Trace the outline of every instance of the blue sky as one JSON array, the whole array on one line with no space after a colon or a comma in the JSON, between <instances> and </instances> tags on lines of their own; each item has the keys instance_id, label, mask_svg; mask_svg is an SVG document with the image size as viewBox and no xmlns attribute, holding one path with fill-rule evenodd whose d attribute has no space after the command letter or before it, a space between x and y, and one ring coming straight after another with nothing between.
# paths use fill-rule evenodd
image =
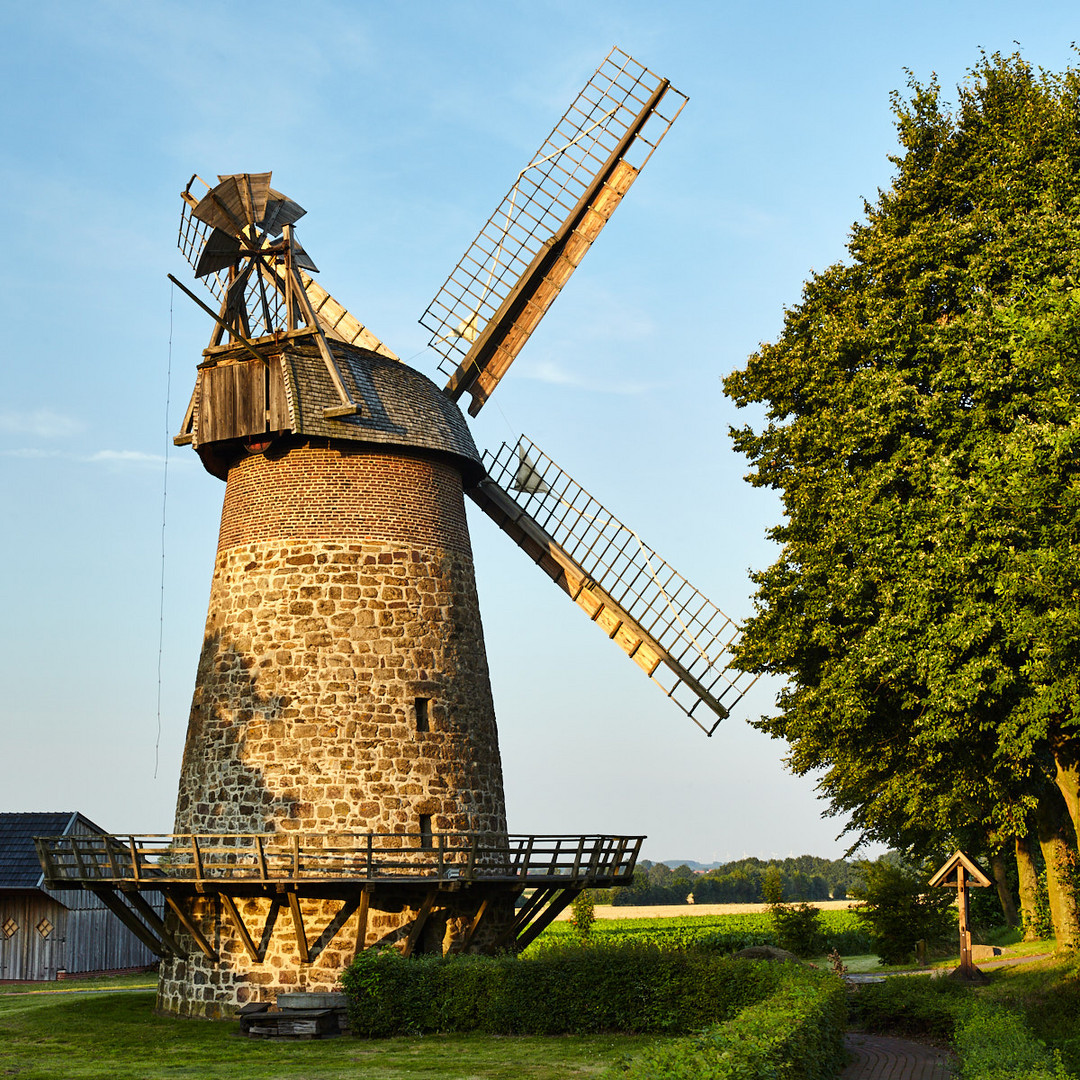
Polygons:
<instances>
[{"instance_id":1,"label":"blue sky","mask_svg":"<svg viewBox=\"0 0 1080 1080\"><path fill-rule=\"evenodd\" d=\"M774 496L747 487L726 428L748 419L723 398L720 379L777 332L808 274L842 258L849 228L890 175L895 142L888 97L913 75L955 87L984 51L1014 51L1052 70L1072 62L1076 8L1063 3L834 3L308 2L48 2L0 7L5 59L0 76L5 257L0 263L4 388L0 409L3 588L0 802L7 809L79 809L112 831L169 831L224 487L172 443L211 329L207 317L165 279L191 275L175 245L182 187L190 176L273 169L275 186L308 208L297 232L321 269L320 282L401 356L431 376L436 363L417 320L472 237L597 64L616 44L690 96L681 117L472 430L481 448L527 434L723 609L742 618L752 610L748 572L774 557L764 534L780 513ZM784 772L784 749L743 722L769 709L776 687L760 684L708 740L484 518L471 520L513 831L649 833L648 857L713 859L843 851L837 819L823 819L812 781Z\"/></svg>"}]
</instances>

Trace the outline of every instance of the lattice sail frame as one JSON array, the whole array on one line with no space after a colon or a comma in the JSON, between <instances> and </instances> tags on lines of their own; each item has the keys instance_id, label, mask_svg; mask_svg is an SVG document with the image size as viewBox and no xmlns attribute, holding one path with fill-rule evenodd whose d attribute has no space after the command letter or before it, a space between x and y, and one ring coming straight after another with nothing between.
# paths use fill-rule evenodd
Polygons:
<instances>
[{"instance_id":1,"label":"lattice sail frame","mask_svg":"<svg viewBox=\"0 0 1080 1080\"><path fill-rule=\"evenodd\" d=\"M484 339L491 325L499 337L509 334L508 357L490 381L497 382L613 210L677 118L688 98L622 51L614 47L517 179L419 320L432 334L430 345L444 357L438 368L452 378L446 390L455 399L467 389L474 394L473 415L491 390L491 385L478 397L470 382L489 361L479 354L499 346ZM515 296L531 273L546 274L544 294L535 300ZM494 326L516 299L535 308L512 326ZM567 264L554 270L537 266L552 250ZM574 230L577 244L568 236Z\"/></svg>"},{"instance_id":2,"label":"lattice sail frame","mask_svg":"<svg viewBox=\"0 0 1080 1080\"><path fill-rule=\"evenodd\" d=\"M742 632L740 627L603 506L524 435L514 447L504 443L496 453L484 452L484 463L490 479L605 592L660 647L664 664L647 673L689 717L710 735L757 679L730 666L730 655ZM718 720L698 713L702 704L716 714Z\"/></svg>"}]
</instances>

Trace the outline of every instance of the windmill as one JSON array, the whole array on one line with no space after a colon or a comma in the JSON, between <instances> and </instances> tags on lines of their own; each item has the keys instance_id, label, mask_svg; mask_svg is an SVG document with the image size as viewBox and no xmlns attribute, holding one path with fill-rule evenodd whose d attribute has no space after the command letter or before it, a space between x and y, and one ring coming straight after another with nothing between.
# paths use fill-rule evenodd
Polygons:
<instances>
[{"instance_id":1,"label":"windmill","mask_svg":"<svg viewBox=\"0 0 1080 1080\"><path fill-rule=\"evenodd\" d=\"M728 715L749 682L726 665L739 628L529 440L480 455L457 401L468 393L476 416L679 114L687 98L623 52L613 48L510 189L421 317L448 380L443 388L408 366L314 281L315 266L294 233L304 209L271 187L271 173L223 175L213 185L194 177L184 189L179 246L217 304L213 308L173 278L211 316L214 327L176 443L193 446L209 472L227 481L208 615L184 753L174 833L165 838L115 837L93 849L45 842L40 851L50 884L93 888L163 955L159 1009L206 1016L288 989L328 989L355 949L393 940L404 952L512 948L528 943L582 888L628 881L642 837L515 837L507 832L497 732L463 503L468 496L708 735ZM140 894L148 888L164 893L169 918L156 921Z\"/></svg>"}]
</instances>

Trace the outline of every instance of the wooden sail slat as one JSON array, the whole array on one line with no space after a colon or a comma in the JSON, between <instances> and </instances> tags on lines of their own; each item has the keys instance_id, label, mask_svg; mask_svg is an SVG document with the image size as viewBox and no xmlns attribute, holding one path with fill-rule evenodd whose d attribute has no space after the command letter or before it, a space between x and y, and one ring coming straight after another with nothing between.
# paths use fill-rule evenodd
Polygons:
<instances>
[{"instance_id":1,"label":"wooden sail slat","mask_svg":"<svg viewBox=\"0 0 1080 1080\"><path fill-rule=\"evenodd\" d=\"M453 397L459 396L458 386L469 391L473 399L468 411L475 416L515 359L578 265L591 244L638 174L638 170L623 159L614 164L609 178L601 182L577 222L569 221L565 235L557 236L550 247L541 253L509 296L463 362L458 379L447 386Z\"/></svg>"},{"instance_id":2,"label":"wooden sail slat","mask_svg":"<svg viewBox=\"0 0 1080 1080\"><path fill-rule=\"evenodd\" d=\"M729 715L727 708L712 694L706 686L641 625L597 583L591 580L583 567L501 488L489 478L467 492L473 501L522 547L528 550L542 549L562 570L561 575L551 577L604 631L632 657L644 646L647 650L639 666L652 676L662 662L678 682L688 687L696 698L722 719ZM665 690L675 701L674 686ZM693 718L691 711L683 707L685 712Z\"/></svg>"}]
</instances>

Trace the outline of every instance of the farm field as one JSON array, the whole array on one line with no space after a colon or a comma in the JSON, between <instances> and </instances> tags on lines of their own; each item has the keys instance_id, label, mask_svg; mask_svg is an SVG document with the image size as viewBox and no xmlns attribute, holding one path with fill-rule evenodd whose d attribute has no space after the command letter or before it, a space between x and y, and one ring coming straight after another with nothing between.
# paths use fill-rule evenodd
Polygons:
<instances>
[{"instance_id":1,"label":"farm field","mask_svg":"<svg viewBox=\"0 0 1080 1080\"><path fill-rule=\"evenodd\" d=\"M625 908L613 909L628 914L614 918L605 918L600 914L605 908L595 907L596 918L589 938L598 943L612 944L632 941L677 948L703 944L723 952L731 952L754 945L777 944L773 923L764 905L733 905L738 913L705 913L703 904L701 909L682 906L654 908ZM860 956L873 951L871 939L845 901L840 901L843 907L821 910L821 925L823 932L822 957L833 948L844 956ZM525 953L551 945L576 940L574 931L566 919L551 924ZM666 914L643 914L659 911ZM714 905L724 909L730 905Z\"/></svg>"},{"instance_id":2,"label":"farm field","mask_svg":"<svg viewBox=\"0 0 1080 1080\"><path fill-rule=\"evenodd\" d=\"M683 917L693 918L702 916L760 914L769 910L765 903L743 903L739 904L695 904L640 906L616 906L608 904L597 904L594 909L595 917L600 920L670 918ZM809 906L824 911L845 911L857 906L861 901L847 899L811 902ZM571 915L567 908L557 916L556 921L567 921Z\"/></svg>"}]
</instances>

